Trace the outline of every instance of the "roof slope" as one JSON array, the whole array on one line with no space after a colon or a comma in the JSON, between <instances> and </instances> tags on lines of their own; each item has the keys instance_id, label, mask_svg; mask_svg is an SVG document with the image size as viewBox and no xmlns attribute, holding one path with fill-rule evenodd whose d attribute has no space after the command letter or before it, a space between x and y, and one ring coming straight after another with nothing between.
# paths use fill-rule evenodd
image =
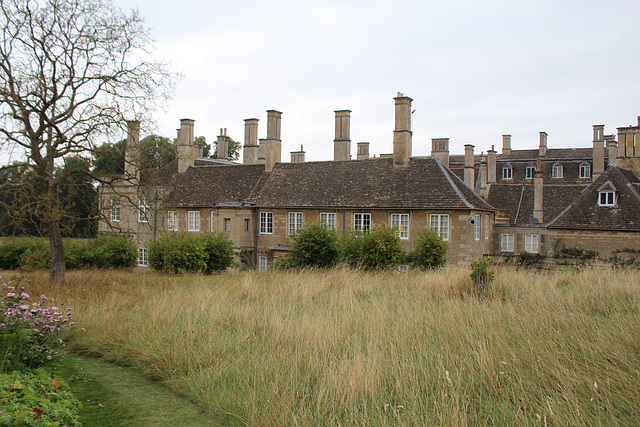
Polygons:
<instances>
[{"instance_id":1,"label":"roof slope","mask_svg":"<svg viewBox=\"0 0 640 427\"><path fill-rule=\"evenodd\" d=\"M254 200L261 206L280 207L412 208L447 209L467 209L471 208L493 210L490 205L474 193L457 177L436 159L424 158L413 158L405 168L393 167L393 158L379 158L378 159L298 163L278 163L262 183Z\"/></svg>"},{"instance_id":2,"label":"roof slope","mask_svg":"<svg viewBox=\"0 0 640 427\"><path fill-rule=\"evenodd\" d=\"M499 209L508 211L509 215L509 224L520 226L529 224L529 220L533 217L534 203L534 188L533 184L492 184L487 197L487 201L493 206ZM586 186L578 185L562 185L544 184L543 189L543 222L547 222L555 217L566 208L569 203L576 199Z\"/></svg>"},{"instance_id":3,"label":"roof slope","mask_svg":"<svg viewBox=\"0 0 640 427\"><path fill-rule=\"evenodd\" d=\"M264 173L264 165L230 165L215 164L206 166L190 167L185 173L166 174L170 178L169 185L172 189L168 199L168 204L177 207L211 207L217 204L241 201L251 201L251 196L254 190L258 185Z\"/></svg>"},{"instance_id":4,"label":"roof slope","mask_svg":"<svg viewBox=\"0 0 640 427\"><path fill-rule=\"evenodd\" d=\"M625 230L631 230L640 231L640 196L638 192L639 182L637 177L631 172L612 165L595 181L584 190L577 199L570 204L547 225L551 228L591 229ZM612 183L617 192L617 206L609 207L598 206L599 188L608 182Z\"/></svg>"},{"instance_id":5,"label":"roof slope","mask_svg":"<svg viewBox=\"0 0 640 427\"><path fill-rule=\"evenodd\" d=\"M542 157L545 161L556 160L578 160L589 159L593 157L593 152L592 148L574 148L572 149L547 149L544 157ZM522 161L531 160L535 161L539 155L539 149L528 149L524 150L515 150L497 155L497 162L514 161ZM607 153L605 149L605 158L607 157Z\"/></svg>"}]
</instances>

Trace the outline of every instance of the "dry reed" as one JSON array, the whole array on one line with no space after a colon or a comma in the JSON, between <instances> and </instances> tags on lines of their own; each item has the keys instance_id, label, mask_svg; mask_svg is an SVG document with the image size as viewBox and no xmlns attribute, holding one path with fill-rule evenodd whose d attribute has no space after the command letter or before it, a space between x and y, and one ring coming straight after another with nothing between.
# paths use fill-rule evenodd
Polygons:
<instances>
[{"instance_id":1,"label":"dry reed","mask_svg":"<svg viewBox=\"0 0 640 427\"><path fill-rule=\"evenodd\" d=\"M75 308L76 320L88 331L72 339L75 351L132 366L182 392L201 404L222 424L255 425L593 425L628 425L640 423L640 273L636 271L598 271L535 273L499 268L495 282L481 298L472 289L468 270L404 274L376 274L339 269L326 272L298 272L236 273L207 277L198 275L170 276L147 272L87 271L68 273L68 285L50 288L45 272L26 274L31 291L55 295L57 300Z\"/></svg>"}]
</instances>

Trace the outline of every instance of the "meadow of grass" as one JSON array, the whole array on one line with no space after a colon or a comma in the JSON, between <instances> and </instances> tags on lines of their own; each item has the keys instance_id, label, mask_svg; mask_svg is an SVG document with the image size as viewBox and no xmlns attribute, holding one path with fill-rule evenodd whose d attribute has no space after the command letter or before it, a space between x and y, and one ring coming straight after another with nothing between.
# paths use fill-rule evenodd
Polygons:
<instances>
[{"instance_id":1,"label":"meadow of grass","mask_svg":"<svg viewBox=\"0 0 640 427\"><path fill-rule=\"evenodd\" d=\"M170 276L152 272L68 271L66 286L50 287L45 271L25 274L30 292L54 295L58 301L74 308L74 320L87 331L72 338L71 350L131 366L199 403L214 424L229 425L636 425L640 423L640 271L601 270L543 273L497 269L495 282L481 299L474 294L467 269L408 274L372 273L339 269L326 272L299 272L233 273L207 277L199 275ZM16 275L4 272L3 280Z\"/></svg>"}]
</instances>

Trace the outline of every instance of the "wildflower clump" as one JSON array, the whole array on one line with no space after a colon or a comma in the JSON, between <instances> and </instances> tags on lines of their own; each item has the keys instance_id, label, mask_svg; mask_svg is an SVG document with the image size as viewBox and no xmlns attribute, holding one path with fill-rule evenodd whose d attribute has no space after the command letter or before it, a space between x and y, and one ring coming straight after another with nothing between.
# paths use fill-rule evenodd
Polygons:
<instances>
[{"instance_id":1,"label":"wildflower clump","mask_svg":"<svg viewBox=\"0 0 640 427\"><path fill-rule=\"evenodd\" d=\"M13 369L30 368L36 368L52 358L55 354L55 349L64 344L59 337L61 332L76 325L71 320L71 307L64 310L55 306L55 302L43 295L34 299L25 291L24 287L16 287L9 282L0 285L0 372L7 372Z\"/></svg>"}]
</instances>

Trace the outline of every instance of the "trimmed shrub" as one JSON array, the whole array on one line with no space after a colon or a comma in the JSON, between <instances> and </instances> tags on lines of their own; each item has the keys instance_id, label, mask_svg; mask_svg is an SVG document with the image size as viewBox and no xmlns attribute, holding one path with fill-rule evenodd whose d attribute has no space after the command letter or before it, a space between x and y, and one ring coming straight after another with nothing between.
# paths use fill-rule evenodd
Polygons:
<instances>
[{"instance_id":1,"label":"trimmed shrub","mask_svg":"<svg viewBox=\"0 0 640 427\"><path fill-rule=\"evenodd\" d=\"M445 266L447 261L448 245L436 231L432 229L423 229L420 233L418 238L415 244L415 248L411 254L410 257L415 267L422 269L434 269Z\"/></svg>"},{"instance_id":2,"label":"trimmed shrub","mask_svg":"<svg viewBox=\"0 0 640 427\"><path fill-rule=\"evenodd\" d=\"M5 238L0 246L0 269L13 270L23 267L28 267L34 269L40 268L46 269L50 259L49 244L45 239L37 238Z\"/></svg>"},{"instance_id":3,"label":"trimmed shrub","mask_svg":"<svg viewBox=\"0 0 640 427\"><path fill-rule=\"evenodd\" d=\"M115 269L120 268L134 268L137 264L137 256L138 252L136 246L129 236L123 235L104 234L99 236L88 245L86 263L95 267L108 269L111 268Z\"/></svg>"},{"instance_id":4,"label":"trimmed shrub","mask_svg":"<svg viewBox=\"0 0 640 427\"><path fill-rule=\"evenodd\" d=\"M377 227L372 229L362 237L360 249L361 251L361 264L365 269L380 270L395 269L401 264L404 258L404 252L400 238L397 233L397 227L389 227L384 223Z\"/></svg>"},{"instance_id":5,"label":"trimmed shrub","mask_svg":"<svg viewBox=\"0 0 640 427\"><path fill-rule=\"evenodd\" d=\"M293 243L288 253L286 265L290 267L299 268L307 267L314 268L326 268L331 267L337 263L339 255L337 234L335 230L330 230L324 225L317 222L314 222L297 231L292 237Z\"/></svg>"},{"instance_id":6,"label":"trimmed shrub","mask_svg":"<svg viewBox=\"0 0 640 427\"><path fill-rule=\"evenodd\" d=\"M339 261L353 268L357 268L361 266L362 262L362 239L365 234L363 231L359 230L347 229L344 233L338 240Z\"/></svg>"},{"instance_id":7,"label":"trimmed shrub","mask_svg":"<svg viewBox=\"0 0 640 427\"><path fill-rule=\"evenodd\" d=\"M65 265L66 269L77 269L82 268L90 264L89 254L89 250L93 241L78 239L64 239L63 243L64 247Z\"/></svg>"},{"instance_id":8,"label":"trimmed shrub","mask_svg":"<svg viewBox=\"0 0 640 427\"><path fill-rule=\"evenodd\" d=\"M205 272L207 274L224 271L234 263L233 242L222 233L218 232L201 235L201 238L204 244L205 257L204 260L206 265Z\"/></svg>"},{"instance_id":9,"label":"trimmed shrub","mask_svg":"<svg viewBox=\"0 0 640 427\"><path fill-rule=\"evenodd\" d=\"M51 258L50 245L48 240L36 238L31 238L29 244L19 258L20 267L29 271L40 270L45 270L50 268Z\"/></svg>"},{"instance_id":10,"label":"trimmed shrub","mask_svg":"<svg viewBox=\"0 0 640 427\"><path fill-rule=\"evenodd\" d=\"M179 232L168 235L164 235L157 239L149 248L149 265L155 269L174 273L197 272L205 271L207 267L206 259L205 244L202 236L190 234L183 232Z\"/></svg>"}]
</instances>

